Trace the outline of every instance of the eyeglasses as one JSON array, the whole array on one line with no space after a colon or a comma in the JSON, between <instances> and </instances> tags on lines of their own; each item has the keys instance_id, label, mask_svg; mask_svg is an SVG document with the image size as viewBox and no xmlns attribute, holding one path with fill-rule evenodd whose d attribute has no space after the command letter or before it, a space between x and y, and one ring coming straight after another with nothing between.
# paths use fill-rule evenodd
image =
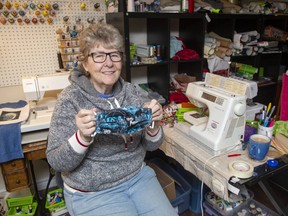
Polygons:
<instances>
[{"instance_id":1,"label":"eyeglasses","mask_svg":"<svg viewBox=\"0 0 288 216\"><path fill-rule=\"evenodd\" d=\"M122 59L123 52L116 51L114 52L107 53L101 52L95 52L88 55L92 57L92 58L95 63L102 63L106 61L108 54L112 62L120 62Z\"/></svg>"}]
</instances>

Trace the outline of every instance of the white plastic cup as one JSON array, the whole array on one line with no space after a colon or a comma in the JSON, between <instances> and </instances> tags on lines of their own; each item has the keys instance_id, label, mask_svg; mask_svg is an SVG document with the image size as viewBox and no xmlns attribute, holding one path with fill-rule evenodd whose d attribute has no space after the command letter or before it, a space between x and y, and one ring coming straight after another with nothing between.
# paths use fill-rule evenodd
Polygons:
<instances>
[{"instance_id":1,"label":"white plastic cup","mask_svg":"<svg viewBox=\"0 0 288 216\"><path fill-rule=\"evenodd\" d=\"M258 134L261 134L266 136L272 139L273 135L274 126L269 127L265 127L262 125L258 124Z\"/></svg>"}]
</instances>

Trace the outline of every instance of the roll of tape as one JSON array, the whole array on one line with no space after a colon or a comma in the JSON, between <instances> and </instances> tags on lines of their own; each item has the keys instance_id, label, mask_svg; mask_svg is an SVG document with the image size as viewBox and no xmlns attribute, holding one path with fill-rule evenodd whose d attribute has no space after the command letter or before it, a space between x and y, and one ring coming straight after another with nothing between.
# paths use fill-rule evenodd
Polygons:
<instances>
[{"instance_id":1,"label":"roll of tape","mask_svg":"<svg viewBox=\"0 0 288 216\"><path fill-rule=\"evenodd\" d=\"M229 171L232 175L237 177L240 178L248 178L252 176L253 175L254 167L250 163L243 161L231 161L233 162L229 163Z\"/></svg>"}]
</instances>

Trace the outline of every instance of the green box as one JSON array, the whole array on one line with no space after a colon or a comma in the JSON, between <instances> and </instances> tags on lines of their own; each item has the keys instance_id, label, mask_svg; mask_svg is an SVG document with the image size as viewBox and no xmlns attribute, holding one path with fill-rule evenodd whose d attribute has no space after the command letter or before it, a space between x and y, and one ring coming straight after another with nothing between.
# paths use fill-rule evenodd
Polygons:
<instances>
[{"instance_id":1,"label":"green box","mask_svg":"<svg viewBox=\"0 0 288 216\"><path fill-rule=\"evenodd\" d=\"M10 207L8 211L8 216L27 216L29 215L34 216L36 212L38 204L37 202L33 202L32 204L26 205L20 206L22 205L18 206L17 207L21 207L22 212L20 213L16 213L16 209L16 205L15 207ZM29 207L31 205L32 207L32 213L28 213Z\"/></svg>"},{"instance_id":2,"label":"green box","mask_svg":"<svg viewBox=\"0 0 288 216\"><path fill-rule=\"evenodd\" d=\"M53 190L49 192L46 198L45 208L49 210L51 212L55 211L59 208L61 208L65 207L65 203L63 194L63 190L60 188ZM59 194L61 194L61 196L57 198L60 198L60 200L61 201L57 202L56 201L51 204L48 199L48 196L53 196L58 193Z\"/></svg>"},{"instance_id":3,"label":"green box","mask_svg":"<svg viewBox=\"0 0 288 216\"><path fill-rule=\"evenodd\" d=\"M33 197L32 195L30 196L21 197L13 198L9 198L9 196L6 200L8 207L15 207L20 206L29 205L33 203Z\"/></svg>"},{"instance_id":4,"label":"green box","mask_svg":"<svg viewBox=\"0 0 288 216\"><path fill-rule=\"evenodd\" d=\"M185 122L184 117L184 113L187 112L191 111L195 111L199 112L199 108L178 108L176 112L176 114L178 122Z\"/></svg>"}]
</instances>

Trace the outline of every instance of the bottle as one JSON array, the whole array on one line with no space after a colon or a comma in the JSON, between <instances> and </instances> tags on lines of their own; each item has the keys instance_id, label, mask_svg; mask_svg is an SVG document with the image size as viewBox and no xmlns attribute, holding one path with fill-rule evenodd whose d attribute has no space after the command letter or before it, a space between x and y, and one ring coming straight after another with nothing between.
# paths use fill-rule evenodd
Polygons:
<instances>
[{"instance_id":1,"label":"bottle","mask_svg":"<svg viewBox=\"0 0 288 216\"><path fill-rule=\"evenodd\" d=\"M194 13L194 0L189 0L188 5L188 12L190 13Z\"/></svg>"},{"instance_id":2,"label":"bottle","mask_svg":"<svg viewBox=\"0 0 288 216\"><path fill-rule=\"evenodd\" d=\"M183 13L188 12L188 7L189 3L188 5L188 0L181 0L180 11L181 12Z\"/></svg>"}]
</instances>

